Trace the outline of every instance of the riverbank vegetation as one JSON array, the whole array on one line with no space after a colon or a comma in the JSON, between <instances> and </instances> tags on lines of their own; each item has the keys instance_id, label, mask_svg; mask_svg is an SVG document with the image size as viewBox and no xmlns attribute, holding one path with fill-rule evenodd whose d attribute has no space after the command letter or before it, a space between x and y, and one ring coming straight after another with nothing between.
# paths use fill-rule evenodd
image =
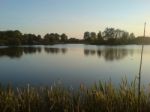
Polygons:
<instances>
[{"instance_id":1,"label":"riverbank vegetation","mask_svg":"<svg viewBox=\"0 0 150 112\"><path fill-rule=\"evenodd\" d=\"M84 33L83 39L79 39L70 37L69 38L66 34L50 33L45 34L43 37L41 35L29 34L23 34L19 31L18 30L12 31L0 31L0 44L1 46L8 45L46 45L57 44L74 43L90 44L101 45L118 45L135 44L142 44L142 43L146 44L150 44L150 38L148 37L143 38L142 36L136 37L135 37L134 33L129 33L126 31L118 29L110 28L106 28L103 32L99 31L98 33L92 32L88 32L88 31Z\"/></svg>"},{"instance_id":2,"label":"riverbank vegetation","mask_svg":"<svg viewBox=\"0 0 150 112\"><path fill-rule=\"evenodd\" d=\"M67 89L60 84L56 84L48 87L30 87L28 84L27 87L18 88L14 88L9 85L9 86L5 87L1 86L0 89L0 108L1 112L137 112L138 106L138 99L136 81L134 81L130 83L127 82L127 80L122 80L122 81L119 86L120 87L116 87L110 82L112 81L104 82L100 82L96 84L95 84L90 88L86 88L86 86L82 85L80 85L79 89L75 90L71 88ZM149 91L145 91L144 87L141 91L141 112L149 112L150 108L150 93Z\"/></svg>"}]
</instances>

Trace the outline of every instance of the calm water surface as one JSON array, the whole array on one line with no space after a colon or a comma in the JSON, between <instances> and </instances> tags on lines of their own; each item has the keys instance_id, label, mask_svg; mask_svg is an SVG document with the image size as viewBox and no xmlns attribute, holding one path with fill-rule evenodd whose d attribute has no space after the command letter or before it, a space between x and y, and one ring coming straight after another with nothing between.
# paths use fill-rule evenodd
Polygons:
<instances>
[{"instance_id":1,"label":"calm water surface","mask_svg":"<svg viewBox=\"0 0 150 112\"><path fill-rule=\"evenodd\" d=\"M41 46L32 46L10 47L0 47L0 81L3 85L10 83L16 86L24 85L28 83L35 85L48 85L52 84L56 81L61 81L64 85L69 86L73 86L75 87L82 83L88 86L100 80L106 81L105 80L111 79L113 83L117 85L124 76L130 81L134 79L138 74L140 55L141 46L134 45L128 46L104 46L86 45L82 45L78 44L76 45L68 44L66 45ZM144 50L142 74L142 84L150 84L150 46L145 46Z\"/></svg>"}]
</instances>

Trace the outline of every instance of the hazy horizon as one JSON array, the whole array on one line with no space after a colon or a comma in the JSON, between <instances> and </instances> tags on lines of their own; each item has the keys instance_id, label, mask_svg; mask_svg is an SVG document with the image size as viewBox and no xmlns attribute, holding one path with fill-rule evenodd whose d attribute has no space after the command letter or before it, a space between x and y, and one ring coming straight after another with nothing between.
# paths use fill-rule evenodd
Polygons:
<instances>
[{"instance_id":1,"label":"hazy horizon","mask_svg":"<svg viewBox=\"0 0 150 112\"><path fill-rule=\"evenodd\" d=\"M23 33L33 33L43 35L47 33L66 33L70 37L82 38L85 31L91 31L98 32L99 30L103 31L107 27L111 27L118 28L129 32L133 32L137 36L143 35L143 27L145 20L149 24L148 20L150 16L149 12L150 10L149 5L150 1L146 0L119 0L82 0L55 0L47 0L43 1L39 0L27 0L23 1L17 0L0 0L0 30L19 30ZM147 25L146 35L150 35L148 31L149 31L150 27Z\"/></svg>"}]
</instances>

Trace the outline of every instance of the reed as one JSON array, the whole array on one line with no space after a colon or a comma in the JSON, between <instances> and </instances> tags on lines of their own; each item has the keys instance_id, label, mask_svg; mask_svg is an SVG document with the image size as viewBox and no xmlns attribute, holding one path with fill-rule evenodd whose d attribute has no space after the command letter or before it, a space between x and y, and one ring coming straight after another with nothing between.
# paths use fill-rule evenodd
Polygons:
<instances>
[{"instance_id":1,"label":"reed","mask_svg":"<svg viewBox=\"0 0 150 112\"><path fill-rule=\"evenodd\" d=\"M138 93L137 89L138 87L136 81L136 80L130 83L126 80L128 79L123 79L120 84L119 87L115 87L112 83L111 81L104 82L100 82L96 84L89 88L85 88L87 87L83 85L80 86L78 90L74 90L68 89L58 84L47 87L30 87L32 86L28 85L25 87L18 88L14 88L10 85L6 86L8 87L0 86L0 112L137 112L138 110ZM144 112L149 112L150 108L150 91L146 91L145 87L141 88L141 111Z\"/></svg>"}]
</instances>

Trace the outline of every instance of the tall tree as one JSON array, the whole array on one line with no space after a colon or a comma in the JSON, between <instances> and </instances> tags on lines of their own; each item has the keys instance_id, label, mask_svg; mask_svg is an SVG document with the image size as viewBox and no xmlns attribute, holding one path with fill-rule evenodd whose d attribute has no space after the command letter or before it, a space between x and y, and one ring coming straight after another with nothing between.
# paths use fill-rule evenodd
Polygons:
<instances>
[{"instance_id":1,"label":"tall tree","mask_svg":"<svg viewBox=\"0 0 150 112\"><path fill-rule=\"evenodd\" d=\"M103 33L104 36L106 40L110 38L114 38L115 36L115 29L113 28L106 28Z\"/></svg>"},{"instance_id":2,"label":"tall tree","mask_svg":"<svg viewBox=\"0 0 150 112\"><path fill-rule=\"evenodd\" d=\"M129 35L129 39L134 39L135 37L134 33L132 33Z\"/></svg>"},{"instance_id":3,"label":"tall tree","mask_svg":"<svg viewBox=\"0 0 150 112\"><path fill-rule=\"evenodd\" d=\"M61 41L64 42L66 42L68 40L68 36L67 35L63 33L60 37L61 37Z\"/></svg>"},{"instance_id":4,"label":"tall tree","mask_svg":"<svg viewBox=\"0 0 150 112\"><path fill-rule=\"evenodd\" d=\"M89 41L91 36L90 37L90 32L85 32L84 35L84 40Z\"/></svg>"},{"instance_id":5,"label":"tall tree","mask_svg":"<svg viewBox=\"0 0 150 112\"><path fill-rule=\"evenodd\" d=\"M99 31L97 35L97 39L98 41L102 41L103 39L101 31Z\"/></svg>"},{"instance_id":6,"label":"tall tree","mask_svg":"<svg viewBox=\"0 0 150 112\"><path fill-rule=\"evenodd\" d=\"M92 41L95 41L97 37L96 33L95 32L91 32L91 37L90 37Z\"/></svg>"}]
</instances>

